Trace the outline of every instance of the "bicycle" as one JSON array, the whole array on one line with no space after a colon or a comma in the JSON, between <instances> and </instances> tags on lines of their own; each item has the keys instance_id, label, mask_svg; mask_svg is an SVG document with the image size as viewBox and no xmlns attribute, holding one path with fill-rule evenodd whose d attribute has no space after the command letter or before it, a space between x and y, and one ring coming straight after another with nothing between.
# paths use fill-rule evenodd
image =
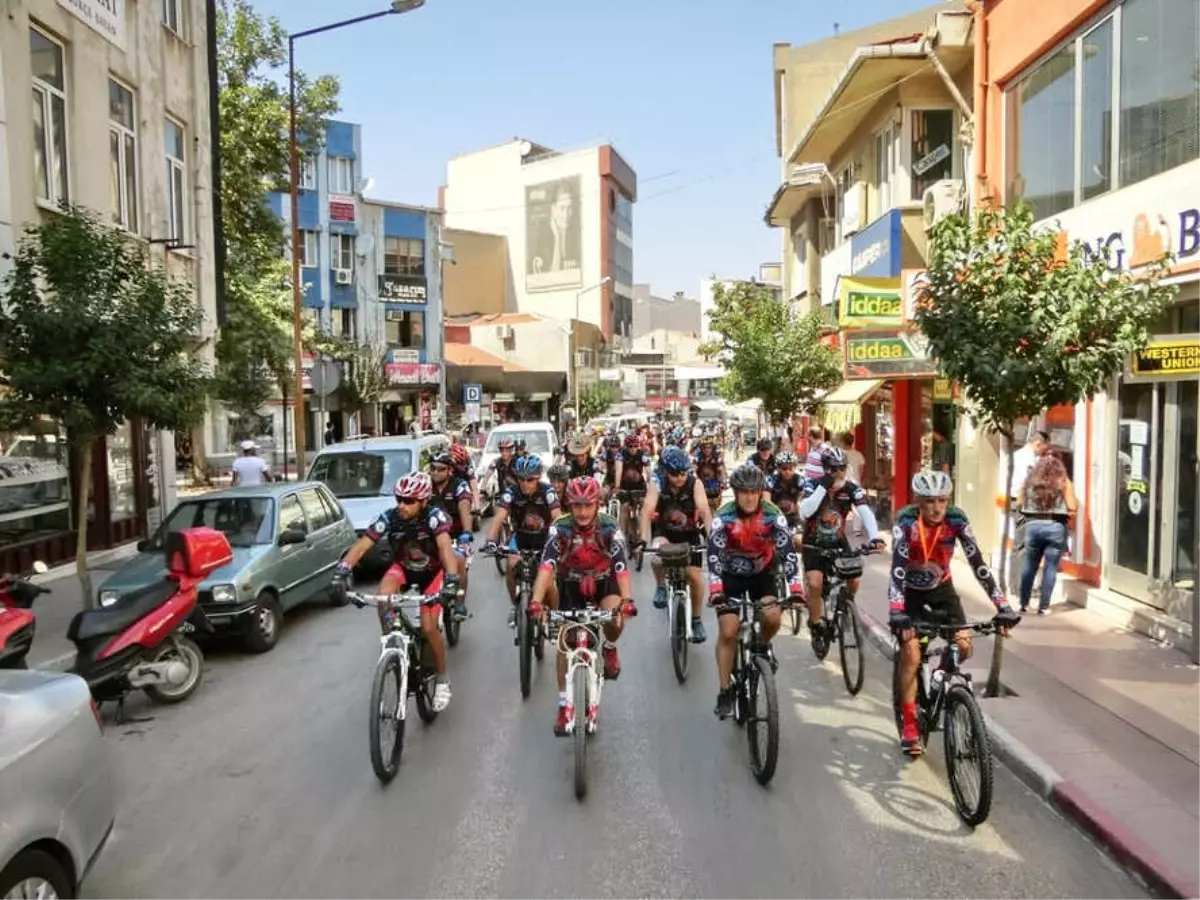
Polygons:
<instances>
[{"instance_id":1,"label":"bicycle","mask_svg":"<svg viewBox=\"0 0 1200 900\"><path fill-rule=\"evenodd\" d=\"M516 635L512 642L518 647L519 659L519 681L522 698L528 698L531 692L532 664L534 658L540 661L544 658L545 630L541 617L529 615L529 607L532 597L533 584L542 550L521 549L515 553L505 548L499 548L493 555L519 555L520 559L516 573L517 587L516 622Z\"/></svg>"},{"instance_id":2,"label":"bicycle","mask_svg":"<svg viewBox=\"0 0 1200 900\"><path fill-rule=\"evenodd\" d=\"M604 679L601 650L602 642L601 627L614 618L620 610L601 610L596 607L587 607L577 610L548 610L549 621L560 625L556 650L567 657L566 678L571 706L567 731L573 738L574 762L574 788L577 799L583 799L587 791L587 740L596 731L598 712Z\"/></svg>"},{"instance_id":3,"label":"bicycle","mask_svg":"<svg viewBox=\"0 0 1200 900\"><path fill-rule=\"evenodd\" d=\"M832 561L831 569L826 572L823 585L822 618L827 634L837 640L844 684L852 697L862 689L865 673L862 632L855 599L849 592L848 581L862 577L864 566L861 558L876 552L868 545L857 549L843 548L818 550L822 557ZM825 643L818 657L823 660L828 653L829 645ZM856 659L856 667L852 675L850 659Z\"/></svg>"},{"instance_id":4,"label":"bicycle","mask_svg":"<svg viewBox=\"0 0 1200 900\"><path fill-rule=\"evenodd\" d=\"M639 523L646 491L643 487L642 489L625 489L616 491L618 515L618 522L620 506L625 503L629 504L628 518L626 524L624 533L628 547L633 548L638 545L639 531ZM632 561L637 572L642 572L644 561L644 553L642 549L632 550Z\"/></svg>"},{"instance_id":5,"label":"bicycle","mask_svg":"<svg viewBox=\"0 0 1200 900\"><path fill-rule=\"evenodd\" d=\"M974 827L984 822L989 815L993 791L993 766L988 735L982 712L974 695L971 674L960 670L961 654L953 638L958 631L967 630L986 636L995 633L998 627L994 620L959 625L936 624L930 621L914 621L913 626L921 645L921 663L917 671L917 723L922 746L927 746L930 733L943 729L948 779L958 815L967 825ZM900 653L897 647L893 668L893 704L898 734L902 729L899 676ZM978 795L972 804L969 796L967 776L962 764L966 755L975 759L978 779ZM937 637L946 642L936 667L930 665L930 641ZM964 712L969 753L965 755L958 739L962 726L956 722L955 714L960 710Z\"/></svg>"},{"instance_id":6,"label":"bicycle","mask_svg":"<svg viewBox=\"0 0 1200 900\"><path fill-rule=\"evenodd\" d=\"M765 739L759 735L757 727L747 729L752 771L757 781L764 786L772 779L777 765L779 742L779 710L775 674L778 664L770 644L762 638L762 610L781 603L775 598L767 602L751 599L748 594L740 598L730 598L718 609L736 607L739 613L740 625L734 657L731 684L734 700L734 720L737 726L766 724ZM758 688L763 687L763 699L758 700Z\"/></svg>"},{"instance_id":7,"label":"bicycle","mask_svg":"<svg viewBox=\"0 0 1200 900\"><path fill-rule=\"evenodd\" d=\"M511 523L507 518L501 525L499 534L496 543L502 548L507 546L512 536L512 530ZM496 568L499 575L505 576L507 571L507 554L495 554L494 559Z\"/></svg>"},{"instance_id":8,"label":"bicycle","mask_svg":"<svg viewBox=\"0 0 1200 900\"><path fill-rule=\"evenodd\" d=\"M657 548L647 548L646 552L658 555L663 564L666 588L668 593L668 631L674 670L678 683L684 683L688 676L688 646L693 640L690 607L690 591L687 570L694 547L689 544L679 543L675 544L665 544Z\"/></svg>"},{"instance_id":9,"label":"bicycle","mask_svg":"<svg viewBox=\"0 0 1200 900\"><path fill-rule=\"evenodd\" d=\"M391 615L390 632L381 637L381 653L374 672L370 701L371 715L369 726L371 763L377 777L384 784L389 783L397 773L403 748L408 695L415 695L418 713L423 722L430 725L439 714L432 704L436 686L436 674L431 646L421 631L419 623L414 624L404 611L412 607L431 606L439 602L439 597L427 597L419 590L409 590L396 594L369 594L347 591L347 599L360 609L368 605L385 606ZM390 682L396 685L396 698L390 709L384 708L384 693ZM389 744L383 743L383 722L393 722L394 731Z\"/></svg>"},{"instance_id":10,"label":"bicycle","mask_svg":"<svg viewBox=\"0 0 1200 900\"><path fill-rule=\"evenodd\" d=\"M465 618L460 618L450 604L443 604L442 617L442 629L446 636L448 645L453 648L458 645L461 634L461 625ZM464 557L465 563L465 570L469 571L473 563L473 555L469 554ZM465 596L465 592L460 587L458 595L460 599ZM471 617L469 611L465 617ZM469 549L469 545L465 546Z\"/></svg>"}]
</instances>

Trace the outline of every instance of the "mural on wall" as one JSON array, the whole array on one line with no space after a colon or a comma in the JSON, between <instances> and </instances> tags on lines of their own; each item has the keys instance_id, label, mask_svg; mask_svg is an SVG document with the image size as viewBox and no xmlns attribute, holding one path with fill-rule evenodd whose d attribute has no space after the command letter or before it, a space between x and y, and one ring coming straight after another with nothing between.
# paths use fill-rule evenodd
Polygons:
<instances>
[{"instance_id":1,"label":"mural on wall","mask_svg":"<svg viewBox=\"0 0 1200 900\"><path fill-rule=\"evenodd\" d=\"M531 291L575 287L582 285L580 206L580 176L573 176L526 187L525 201L526 221L526 289Z\"/></svg>"}]
</instances>

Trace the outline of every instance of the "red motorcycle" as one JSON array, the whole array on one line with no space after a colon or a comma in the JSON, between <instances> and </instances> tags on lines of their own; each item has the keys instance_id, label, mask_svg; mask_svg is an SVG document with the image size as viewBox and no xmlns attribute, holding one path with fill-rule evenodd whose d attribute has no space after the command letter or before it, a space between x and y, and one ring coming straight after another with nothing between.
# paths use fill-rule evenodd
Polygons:
<instances>
[{"instance_id":1,"label":"red motorcycle","mask_svg":"<svg viewBox=\"0 0 1200 900\"><path fill-rule=\"evenodd\" d=\"M49 589L32 583L30 579L33 574L42 574L48 569L43 562L35 562L31 573L23 575L0 575L0 669L26 669L26 657L32 645L35 633L35 617L30 608L35 598L44 593L49 593Z\"/></svg>"}]
</instances>

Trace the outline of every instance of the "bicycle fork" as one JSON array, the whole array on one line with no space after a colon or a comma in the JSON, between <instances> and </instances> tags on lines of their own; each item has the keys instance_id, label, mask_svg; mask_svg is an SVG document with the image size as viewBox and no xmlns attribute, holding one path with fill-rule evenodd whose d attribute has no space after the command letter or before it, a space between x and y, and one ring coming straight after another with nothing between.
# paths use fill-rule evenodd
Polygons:
<instances>
[{"instance_id":1,"label":"bicycle fork","mask_svg":"<svg viewBox=\"0 0 1200 900\"><path fill-rule=\"evenodd\" d=\"M598 711L602 686L602 680L596 670L595 658L591 650L577 649L571 655L567 669L567 685L573 685L575 671L583 666L587 673L587 705L581 716L581 711L574 707L567 725L567 734L573 734L577 726L583 722L589 735L596 732ZM568 702L573 703L573 698L568 694Z\"/></svg>"},{"instance_id":2,"label":"bicycle fork","mask_svg":"<svg viewBox=\"0 0 1200 900\"><path fill-rule=\"evenodd\" d=\"M681 593L685 595L686 607L684 617L684 631L686 640L690 642L693 635L692 631L691 600L690 585L685 587L678 583L673 583L668 579L667 584L670 594L668 606L668 619L669 637L673 638L675 634L675 625L676 605L674 601L676 596Z\"/></svg>"},{"instance_id":3,"label":"bicycle fork","mask_svg":"<svg viewBox=\"0 0 1200 900\"><path fill-rule=\"evenodd\" d=\"M397 718L401 721L406 721L409 670L408 645L402 638L398 638L394 635L381 636L381 645L380 662L389 654L397 654L399 658L400 681L397 708Z\"/></svg>"}]
</instances>

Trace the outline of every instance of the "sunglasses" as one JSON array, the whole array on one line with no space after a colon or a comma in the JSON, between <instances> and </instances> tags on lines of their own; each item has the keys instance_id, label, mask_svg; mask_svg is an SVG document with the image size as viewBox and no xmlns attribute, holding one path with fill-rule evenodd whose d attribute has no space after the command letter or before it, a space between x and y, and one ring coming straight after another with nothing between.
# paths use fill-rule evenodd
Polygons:
<instances>
[{"instance_id":1,"label":"sunglasses","mask_svg":"<svg viewBox=\"0 0 1200 900\"><path fill-rule=\"evenodd\" d=\"M573 509L584 509L596 507L598 503L592 502L571 502L569 506Z\"/></svg>"},{"instance_id":2,"label":"sunglasses","mask_svg":"<svg viewBox=\"0 0 1200 900\"><path fill-rule=\"evenodd\" d=\"M403 497L401 498L397 498L397 505L408 506L420 504L420 500L416 498Z\"/></svg>"},{"instance_id":3,"label":"sunglasses","mask_svg":"<svg viewBox=\"0 0 1200 900\"><path fill-rule=\"evenodd\" d=\"M441 464L433 464L429 467L431 472L446 472L450 471L451 467L447 465Z\"/></svg>"},{"instance_id":4,"label":"sunglasses","mask_svg":"<svg viewBox=\"0 0 1200 900\"><path fill-rule=\"evenodd\" d=\"M518 480L522 483L531 483L539 481L540 477L538 474L533 476L523 477Z\"/></svg>"}]
</instances>

